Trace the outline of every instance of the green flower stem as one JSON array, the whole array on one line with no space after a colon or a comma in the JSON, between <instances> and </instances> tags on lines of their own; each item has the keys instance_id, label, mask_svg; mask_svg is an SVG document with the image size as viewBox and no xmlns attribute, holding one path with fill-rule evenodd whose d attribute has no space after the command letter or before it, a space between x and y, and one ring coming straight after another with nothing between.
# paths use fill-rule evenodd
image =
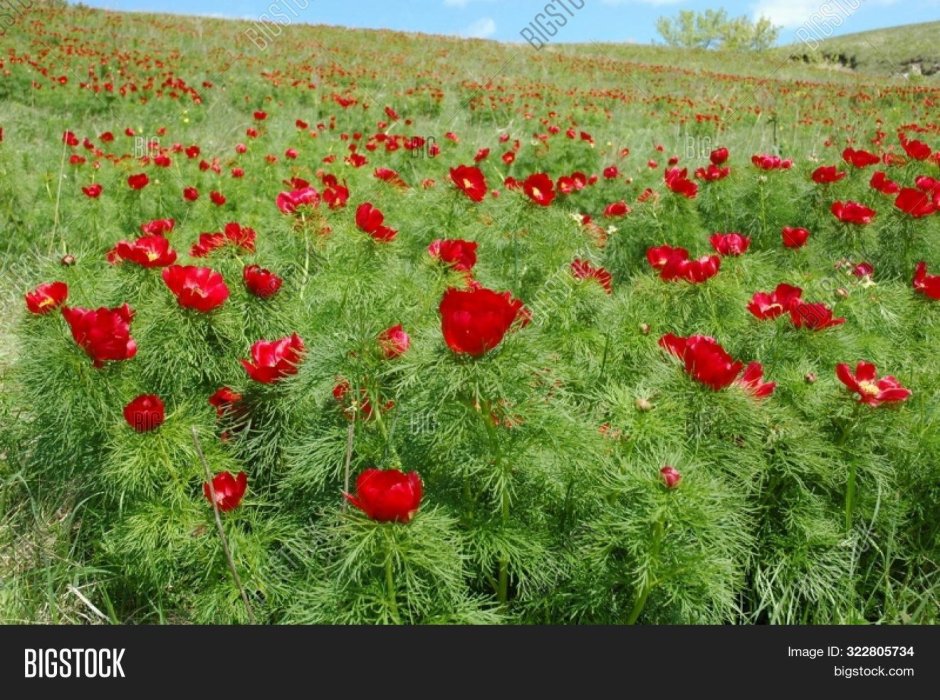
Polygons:
<instances>
[{"instance_id":1,"label":"green flower stem","mask_svg":"<svg viewBox=\"0 0 940 700\"><path fill-rule=\"evenodd\" d=\"M635 624L645 607L650 594L655 584L654 580L652 575L648 575L641 591L627 620L627 624L631 625ZM651 568L657 563L665 533L666 517L666 511L664 509L653 530L650 559Z\"/></svg>"},{"instance_id":2,"label":"green flower stem","mask_svg":"<svg viewBox=\"0 0 940 700\"><path fill-rule=\"evenodd\" d=\"M398 608L394 577L392 553L389 551L386 556L385 567L385 575L389 609L395 624L401 624Z\"/></svg>"},{"instance_id":3,"label":"green flower stem","mask_svg":"<svg viewBox=\"0 0 940 700\"><path fill-rule=\"evenodd\" d=\"M498 435L492 417L492 403L486 399L482 404L482 417L492 452L494 456L494 466L499 470L504 470L504 463ZM508 554L504 553L499 557L498 564L497 597L501 606L505 608L508 602L508 581L509 559ZM500 495L501 515L501 525L504 532L508 529L510 518L510 495L508 489L504 487Z\"/></svg>"},{"instance_id":4,"label":"green flower stem","mask_svg":"<svg viewBox=\"0 0 940 700\"><path fill-rule=\"evenodd\" d=\"M851 531L857 492L857 462L854 460L849 460L849 464L848 477L846 487L844 506L845 518L845 528L847 533ZM847 422L843 428L840 436L836 444L841 448L846 442L859 421L860 408L862 404L860 402L855 405L852 419Z\"/></svg>"},{"instance_id":5,"label":"green flower stem","mask_svg":"<svg viewBox=\"0 0 940 700\"><path fill-rule=\"evenodd\" d=\"M509 560L508 555L504 554L499 558L498 581L498 599L501 605L505 607L508 601L508 572ZM501 498L501 523L504 530L508 527L510 512L510 502L508 490L504 489Z\"/></svg>"},{"instance_id":6,"label":"green flower stem","mask_svg":"<svg viewBox=\"0 0 940 700\"><path fill-rule=\"evenodd\" d=\"M849 467L848 479L845 496L845 524L846 532L850 532L852 527L853 515L857 489L857 464L853 461Z\"/></svg>"}]
</instances>

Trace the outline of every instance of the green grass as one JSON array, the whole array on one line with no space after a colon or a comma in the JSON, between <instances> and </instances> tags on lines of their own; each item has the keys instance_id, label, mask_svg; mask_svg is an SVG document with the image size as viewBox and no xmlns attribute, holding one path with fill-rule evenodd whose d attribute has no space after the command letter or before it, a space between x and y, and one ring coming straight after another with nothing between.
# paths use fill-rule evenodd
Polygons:
<instances>
[{"instance_id":1,"label":"green grass","mask_svg":"<svg viewBox=\"0 0 940 700\"><path fill-rule=\"evenodd\" d=\"M256 338L301 329L314 353L303 374L259 417L269 429L228 445L205 439L213 464L252 471L252 503L226 521L257 603L270 622L392 621L400 611L388 603L386 551L402 556L402 611L424 622L623 622L643 599L648 621L937 623L939 376L934 362L940 315L911 291L908 261L894 241L913 229L924 236L918 253L940 272L939 216L912 224L891 214L891 201L872 192L862 171L823 191L808 179L815 166L839 163L844 146L869 147L878 127L895 153L897 128L917 122L937 149L938 75L906 80L895 69L909 58L935 60L937 23L825 41L812 61L792 60L793 46L747 56L630 45L552 45L545 49L390 32L290 25L262 51L245 38L249 22L39 7L4 37L23 60L6 62L0 80L0 294L0 333L0 621L62 623L232 621L243 615L216 550L190 442L192 426L208 437L217 433L203 374L245 384L236 360ZM166 302L159 281L106 265L103 255L116 241L134 237L142 220L176 217L172 243L183 256L198 235L236 220L258 229L258 261L287 275L284 297L271 307L253 305L239 286L240 258L214 258L234 290L217 327L225 349L207 345L198 322ZM343 518L336 495L348 427L329 398L336 375L355 372L394 394L404 413L398 425L358 425L355 467L400 465L421 470L429 487L416 527L388 537L371 523ZM436 306L447 279L426 261L427 243L446 235L480 242L480 281L518 295L543 315L484 363L457 363L442 350ZM77 304L135 302L142 352L125 374L94 373L57 319L24 319L22 294L40 281L67 279ZM713 333L737 356L761 360L780 388L774 399L758 406L740 394L704 392L664 359L654 342L663 331ZM505 175L594 173L616 163L622 176L537 210L509 190L475 208L454 194L446 170L491 147L484 169L493 189ZM645 247L668 241L704 254L709 232L736 229L753 237L755 250L703 288L661 283L645 264ZM308 245L272 203L289 176L315 180L319 168L340 174L354 192L348 209L324 214L335 233ZM751 320L743 310L750 293L792 280L851 319L844 329L817 336ZM843 446L852 418L848 397L832 376L834 363L864 357L916 387L914 399L898 411L879 411ZM380 129L432 138L444 151L438 159L370 151L366 168L344 166L345 132L377 133L387 104L412 121ZM733 176L686 203L664 191L662 167L673 154L693 172L719 144L731 149ZM151 442L129 434L119 414L128 394L158 384L173 401L174 416ZM222 176L201 171L180 152L166 171L134 162L127 127L162 144L199 144L205 160L220 159ZM367 364L374 330L407 319L416 349L392 368ZM506 399L494 409L525 414L516 431L482 431L473 401L445 401L470 386ZM395 245L377 252L351 224L356 203L376 202L400 233ZM68 164L60 137L65 129L95 139L107 129L117 138L98 170ZM826 211L835 198L872 202L880 217L861 233L843 231ZM583 254L614 273L615 295L572 281L566 265ZM841 525L844 472L850 462L861 469L858 527L848 536ZM879 275L875 289L832 267L840 257L873 256ZM584 212L619 228L605 250L589 242L571 217ZM664 501L655 475L667 460L688 474L680 500ZM814 229L811 248L791 255L779 246L779 228L799 222ZM777 153L796 160L791 173L758 173L749 162L754 153ZM395 167L413 187L399 192L372 177L374 166ZM81 89L92 72L100 83L138 85L127 97ZM668 515L671 548L648 547L647 532ZM401 426L431 414L441 434L403 435ZM146 168L154 181L141 197L129 194L125 177ZM925 162L891 170L905 185L938 167ZM199 92L199 103L159 86L170 74ZM623 199L635 212L612 223L600 217L605 205ZM271 114L258 141L245 136L260 108ZM100 202L87 201L79 188L93 179L106 187ZM198 185L203 198L190 208L179 195L186 185ZM834 69L822 54L848 56L855 70ZM520 154L511 169L498 159L518 138ZM512 555L511 586L500 586L501 561ZM206 202L215 187L230 197L224 210ZM564 136L568 127L592 134L594 145ZM343 110L333 96L354 97L360 104ZM659 193L659 203L639 202L646 187ZM659 576L666 582L647 597L646 582ZM602 423L625 437L601 440ZM513 529L499 519L511 499ZM227 175L236 163L247 170L243 181ZM302 152L294 163L282 156L289 146ZM289 565L271 558L296 551ZM500 438L513 447L503 463ZM542 145L549 124L560 130ZM514 596L515 609L494 604Z\"/></svg>"}]
</instances>

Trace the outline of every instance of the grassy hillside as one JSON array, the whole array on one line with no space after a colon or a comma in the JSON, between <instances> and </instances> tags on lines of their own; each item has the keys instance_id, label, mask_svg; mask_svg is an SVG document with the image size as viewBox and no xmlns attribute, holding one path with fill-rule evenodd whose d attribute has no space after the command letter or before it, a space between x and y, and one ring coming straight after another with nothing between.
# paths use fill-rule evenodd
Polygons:
<instances>
[{"instance_id":1,"label":"grassy hillside","mask_svg":"<svg viewBox=\"0 0 940 700\"><path fill-rule=\"evenodd\" d=\"M936 80L940 73L940 21L928 23L901 26L852 34L815 41L811 32L807 32L807 41L776 49L775 53L793 61L866 73L893 76L927 77Z\"/></svg>"},{"instance_id":2,"label":"grassy hillside","mask_svg":"<svg viewBox=\"0 0 940 700\"><path fill-rule=\"evenodd\" d=\"M0 622L532 623L936 623L940 588L940 366L930 361L940 343L940 198L940 90L930 78L907 80L777 58L625 46L530 46L316 26L273 27L262 41L251 22L36 6L8 29L0 62L0 590ZM218 531L206 470L225 479ZM54 280L67 285L68 300L43 295L23 296ZM375 468L400 480L388 489L358 478Z\"/></svg>"}]
</instances>

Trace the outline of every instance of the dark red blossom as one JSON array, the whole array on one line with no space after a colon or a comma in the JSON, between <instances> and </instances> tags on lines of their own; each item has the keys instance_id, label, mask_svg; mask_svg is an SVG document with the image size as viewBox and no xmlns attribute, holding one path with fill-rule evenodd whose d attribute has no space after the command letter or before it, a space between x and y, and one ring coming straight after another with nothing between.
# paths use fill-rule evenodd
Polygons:
<instances>
[{"instance_id":1,"label":"dark red blossom","mask_svg":"<svg viewBox=\"0 0 940 700\"><path fill-rule=\"evenodd\" d=\"M162 219L158 219L145 222L140 225L141 232L145 235L157 235L164 236L172 231L175 226L175 220L171 218L166 218Z\"/></svg>"},{"instance_id":2,"label":"dark red blossom","mask_svg":"<svg viewBox=\"0 0 940 700\"><path fill-rule=\"evenodd\" d=\"M272 298L279 290L283 283L283 279L274 273L257 265L247 265L243 271L243 280L248 291L255 296L264 299Z\"/></svg>"},{"instance_id":3,"label":"dark red blossom","mask_svg":"<svg viewBox=\"0 0 940 700\"><path fill-rule=\"evenodd\" d=\"M697 196L698 190L698 185L688 178L688 170L674 167L666 170L664 174L664 180L667 186L673 193L678 194L689 199L693 199Z\"/></svg>"},{"instance_id":4,"label":"dark red blossom","mask_svg":"<svg viewBox=\"0 0 940 700\"><path fill-rule=\"evenodd\" d=\"M834 216L844 223L859 225L864 225L869 223L876 217L876 212L868 207L860 203L852 201L835 201L831 207L831 211Z\"/></svg>"},{"instance_id":5,"label":"dark red blossom","mask_svg":"<svg viewBox=\"0 0 940 700\"><path fill-rule=\"evenodd\" d=\"M398 324L383 331L378 337L378 342L383 354L386 359L394 359L404 354L410 348L410 338L409 334L405 332L402 325Z\"/></svg>"},{"instance_id":6,"label":"dark red blossom","mask_svg":"<svg viewBox=\"0 0 940 700\"><path fill-rule=\"evenodd\" d=\"M177 254L170 246L169 240L161 235L145 235L132 242L120 241L107 255L107 260L112 264L118 264L125 261L133 263L145 268L154 268L165 267L174 263L177 258Z\"/></svg>"},{"instance_id":7,"label":"dark red blossom","mask_svg":"<svg viewBox=\"0 0 940 700\"><path fill-rule=\"evenodd\" d=\"M153 431L162 425L165 419L165 409L164 404L160 397L155 395L139 395L123 408L123 415L128 425L136 431L142 433Z\"/></svg>"},{"instance_id":8,"label":"dark red blossom","mask_svg":"<svg viewBox=\"0 0 940 700\"><path fill-rule=\"evenodd\" d=\"M475 202L481 202L485 197L488 190L485 178L481 170L477 167L461 165L450 170L450 176L455 185L468 197Z\"/></svg>"},{"instance_id":9,"label":"dark red blossom","mask_svg":"<svg viewBox=\"0 0 940 700\"><path fill-rule=\"evenodd\" d=\"M786 248L795 249L803 247L807 242L810 236L810 232L806 229L801 227L793 227L785 226L782 230L782 237L783 243Z\"/></svg>"},{"instance_id":10,"label":"dark red blossom","mask_svg":"<svg viewBox=\"0 0 940 700\"><path fill-rule=\"evenodd\" d=\"M801 301L802 289L788 284L780 283L772 293L760 292L755 293L747 308L756 318L763 320L770 320L775 319L790 311L795 305Z\"/></svg>"},{"instance_id":11,"label":"dark red blossom","mask_svg":"<svg viewBox=\"0 0 940 700\"><path fill-rule=\"evenodd\" d=\"M661 468L660 473L661 477L666 488L671 490L677 488L682 480L682 476L680 472L672 466L666 465Z\"/></svg>"},{"instance_id":12,"label":"dark red blossom","mask_svg":"<svg viewBox=\"0 0 940 700\"><path fill-rule=\"evenodd\" d=\"M776 382L764 382L763 366L758 362L752 362L748 364L738 382L746 391L756 398L765 398L771 396L775 390L776 386Z\"/></svg>"},{"instance_id":13,"label":"dark red blossom","mask_svg":"<svg viewBox=\"0 0 940 700\"><path fill-rule=\"evenodd\" d=\"M439 239L432 242L428 247L428 251L431 256L449 265L456 271L468 272L472 270L477 261L477 243L460 239Z\"/></svg>"},{"instance_id":14,"label":"dark red blossom","mask_svg":"<svg viewBox=\"0 0 940 700\"><path fill-rule=\"evenodd\" d=\"M856 150L849 147L844 150L842 156L844 161L852 165L857 168L863 168L875 165L881 162L881 158L874 154L864 150Z\"/></svg>"},{"instance_id":15,"label":"dark red blossom","mask_svg":"<svg viewBox=\"0 0 940 700\"><path fill-rule=\"evenodd\" d=\"M598 282L608 295L612 293L612 277L611 273L602 267L592 265L589 261L581 259L576 259L571 264L570 268L574 277L580 280L588 280L592 279Z\"/></svg>"},{"instance_id":16,"label":"dark red blossom","mask_svg":"<svg viewBox=\"0 0 940 700\"><path fill-rule=\"evenodd\" d=\"M804 328L816 331L823 330L845 324L846 318L835 318L832 309L821 303L811 303L796 301L789 310L791 321L796 328Z\"/></svg>"},{"instance_id":17,"label":"dark red blossom","mask_svg":"<svg viewBox=\"0 0 940 700\"><path fill-rule=\"evenodd\" d=\"M915 218L922 218L938 212L938 207L933 198L926 192L920 189L910 188L904 188L900 190L895 201L896 208Z\"/></svg>"},{"instance_id":18,"label":"dark red blossom","mask_svg":"<svg viewBox=\"0 0 940 700\"><path fill-rule=\"evenodd\" d=\"M694 335L687 338L682 338L669 333L659 340L660 346L682 361L687 374L697 381L715 391L726 388L736 381L742 370L743 363L735 361L713 337Z\"/></svg>"},{"instance_id":19,"label":"dark red blossom","mask_svg":"<svg viewBox=\"0 0 940 700\"><path fill-rule=\"evenodd\" d=\"M709 238L710 242L714 250L718 253L725 256L738 256L746 253L749 248L751 241L750 237L744 236L738 233L730 233L722 234L716 233Z\"/></svg>"},{"instance_id":20,"label":"dark red blossom","mask_svg":"<svg viewBox=\"0 0 940 700\"><path fill-rule=\"evenodd\" d=\"M265 384L273 383L288 376L296 374L305 349L302 339L295 333L290 336L274 341L260 340L253 344L251 351L252 361L241 360L242 365L250 377L254 381Z\"/></svg>"},{"instance_id":21,"label":"dark red blossom","mask_svg":"<svg viewBox=\"0 0 940 700\"><path fill-rule=\"evenodd\" d=\"M162 277L167 287L176 297L180 307L197 311L203 313L208 313L222 305L229 298L229 290L221 275L210 268L172 265L163 270Z\"/></svg>"},{"instance_id":22,"label":"dark red blossom","mask_svg":"<svg viewBox=\"0 0 940 700\"><path fill-rule=\"evenodd\" d=\"M203 492L206 499L213 503L213 491L215 498L215 507L222 512L232 511L239 506L247 490L247 474L243 471L236 476L226 471L213 476L211 486L208 482L203 484Z\"/></svg>"},{"instance_id":23,"label":"dark red blossom","mask_svg":"<svg viewBox=\"0 0 940 700\"><path fill-rule=\"evenodd\" d=\"M910 390L903 387L895 377L889 375L878 380L877 375L877 369L874 364L862 361L857 363L854 373L848 364L841 363L837 365L836 372L838 378L849 390L858 394L860 402L873 407L877 407L884 403L904 402L913 394Z\"/></svg>"},{"instance_id":24,"label":"dark red blossom","mask_svg":"<svg viewBox=\"0 0 940 700\"><path fill-rule=\"evenodd\" d=\"M922 261L917 264L913 281L913 285L916 291L934 300L940 300L940 275L929 275L927 272L927 264Z\"/></svg>"},{"instance_id":25,"label":"dark red blossom","mask_svg":"<svg viewBox=\"0 0 940 700\"><path fill-rule=\"evenodd\" d=\"M149 177L144 173L128 176L127 182L130 188L136 190L141 190L149 184Z\"/></svg>"},{"instance_id":26,"label":"dark red blossom","mask_svg":"<svg viewBox=\"0 0 940 700\"><path fill-rule=\"evenodd\" d=\"M370 203L363 203L357 208L356 215L356 223L358 228L362 231L368 234L375 240L381 242L391 242L397 235L398 231L384 225L384 214Z\"/></svg>"},{"instance_id":27,"label":"dark red blossom","mask_svg":"<svg viewBox=\"0 0 940 700\"><path fill-rule=\"evenodd\" d=\"M552 203L555 197L554 183L550 177L544 173L536 173L528 177L523 183L523 191L531 200L540 206L547 207Z\"/></svg>"},{"instance_id":28,"label":"dark red blossom","mask_svg":"<svg viewBox=\"0 0 940 700\"><path fill-rule=\"evenodd\" d=\"M367 469L358 476L356 484L356 493L344 495L349 503L363 512L371 519L380 522L393 522L406 523L410 522L419 509L423 493L423 485L418 472L405 473L394 469L389 470Z\"/></svg>"},{"instance_id":29,"label":"dark red blossom","mask_svg":"<svg viewBox=\"0 0 940 700\"><path fill-rule=\"evenodd\" d=\"M86 352L93 361L95 367L102 367L106 361L121 361L133 358L137 352L137 346L130 334L130 325L135 312L125 303L120 307L110 309L102 307L96 310L81 308L62 307L62 315L69 325L75 342Z\"/></svg>"},{"instance_id":30,"label":"dark red blossom","mask_svg":"<svg viewBox=\"0 0 940 700\"><path fill-rule=\"evenodd\" d=\"M45 315L57 309L67 300L68 294L68 287L66 283L58 281L41 284L32 291L25 294L25 300L28 311L33 314L38 315Z\"/></svg>"},{"instance_id":31,"label":"dark red blossom","mask_svg":"<svg viewBox=\"0 0 940 700\"><path fill-rule=\"evenodd\" d=\"M285 214L294 214L299 207L315 207L319 204L320 198L319 194L314 188L307 186L292 191L279 193L276 199L276 204L280 211Z\"/></svg>"},{"instance_id":32,"label":"dark red blossom","mask_svg":"<svg viewBox=\"0 0 940 700\"><path fill-rule=\"evenodd\" d=\"M819 184L829 184L837 182L843 179L847 176L847 173L838 170L836 166L821 166L812 173L812 180Z\"/></svg>"},{"instance_id":33,"label":"dark red blossom","mask_svg":"<svg viewBox=\"0 0 940 700\"><path fill-rule=\"evenodd\" d=\"M517 319L524 320L524 307L521 301L515 300L507 293L503 294L481 287L464 291L451 288L445 292L439 307L444 338L449 348L456 353L479 357L498 346L507 332Z\"/></svg>"}]
</instances>

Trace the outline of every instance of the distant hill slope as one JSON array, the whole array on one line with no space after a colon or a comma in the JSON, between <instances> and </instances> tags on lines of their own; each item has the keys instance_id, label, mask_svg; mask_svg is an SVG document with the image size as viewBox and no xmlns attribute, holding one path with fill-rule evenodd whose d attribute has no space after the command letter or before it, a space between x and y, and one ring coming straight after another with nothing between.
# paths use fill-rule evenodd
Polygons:
<instances>
[{"instance_id":1,"label":"distant hill slope","mask_svg":"<svg viewBox=\"0 0 940 700\"><path fill-rule=\"evenodd\" d=\"M927 23L900 26L819 40L807 32L806 40L773 50L787 56L793 60L844 68L862 72L892 75L909 75L940 76L940 21Z\"/></svg>"}]
</instances>

